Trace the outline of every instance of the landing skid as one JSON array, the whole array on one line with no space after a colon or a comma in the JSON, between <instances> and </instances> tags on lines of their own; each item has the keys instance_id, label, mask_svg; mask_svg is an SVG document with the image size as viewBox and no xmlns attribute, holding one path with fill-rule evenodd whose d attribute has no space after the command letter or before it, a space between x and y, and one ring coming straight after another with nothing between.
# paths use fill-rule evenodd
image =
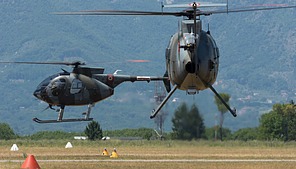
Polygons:
<instances>
[{"instance_id":1,"label":"landing skid","mask_svg":"<svg viewBox=\"0 0 296 169\"><path fill-rule=\"evenodd\" d=\"M33 117L33 121L37 122L38 123L55 123L68 122L72 122L87 121L91 121L94 119L92 118L87 118L89 119L82 118L70 119L54 120L42 120L35 117L34 119Z\"/></svg>"}]
</instances>

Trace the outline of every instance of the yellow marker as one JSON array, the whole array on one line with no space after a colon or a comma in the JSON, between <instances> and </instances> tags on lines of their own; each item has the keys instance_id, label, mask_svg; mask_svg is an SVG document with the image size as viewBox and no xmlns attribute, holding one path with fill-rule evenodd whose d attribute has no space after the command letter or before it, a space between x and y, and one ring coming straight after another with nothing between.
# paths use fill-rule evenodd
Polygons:
<instances>
[{"instance_id":1,"label":"yellow marker","mask_svg":"<svg viewBox=\"0 0 296 169\"><path fill-rule=\"evenodd\" d=\"M109 156L109 154L106 148L104 148L104 150L102 154L104 156Z\"/></svg>"},{"instance_id":2,"label":"yellow marker","mask_svg":"<svg viewBox=\"0 0 296 169\"><path fill-rule=\"evenodd\" d=\"M111 154L110 158L118 158L118 155L116 149L114 148L113 152Z\"/></svg>"}]
</instances>

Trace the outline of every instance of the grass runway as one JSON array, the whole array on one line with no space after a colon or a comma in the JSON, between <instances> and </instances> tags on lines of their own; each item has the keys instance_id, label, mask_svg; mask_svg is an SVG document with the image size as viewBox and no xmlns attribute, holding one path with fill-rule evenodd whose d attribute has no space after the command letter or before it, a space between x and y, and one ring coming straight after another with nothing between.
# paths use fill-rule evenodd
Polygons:
<instances>
[{"instance_id":1,"label":"grass runway","mask_svg":"<svg viewBox=\"0 0 296 169\"><path fill-rule=\"evenodd\" d=\"M107 141L93 141L49 140L37 141L14 140L12 141L0 141L0 169L14 169L19 168L25 160L23 154L30 154L34 155L38 163L42 169L90 169L103 168L122 169L129 168L152 169L182 169L195 168L244 169L257 168L255 169L295 168L296 164L296 142L285 143L281 142L267 142L253 141L247 142L233 141L217 142L211 141L121 141L117 140ZM106 146L110 154L115 146L120 157L116 159L102 156L101 153ZM15 152L10 151L10 147L15 143L18 145L20 150ZM65 145L69 141L73 144L73 148L69 149L65 149Z\"/></svg>"}]
</instances>

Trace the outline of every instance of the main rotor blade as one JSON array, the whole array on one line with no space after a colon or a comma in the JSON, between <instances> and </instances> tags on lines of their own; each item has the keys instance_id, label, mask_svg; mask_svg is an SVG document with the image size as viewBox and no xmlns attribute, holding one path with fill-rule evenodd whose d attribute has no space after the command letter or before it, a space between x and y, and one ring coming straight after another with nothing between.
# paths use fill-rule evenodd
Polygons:
<instances>
[{"instance_id":1,"label":"main rotor blade","mask_svg":"<svg viewBox=\"0 0 296 169\"><path fill-rule=\"evenodd\" d=\"M74 62L34 62L18 61L13 62L11 61L0 61L0 63L7 64L41 64L46 65L44 64L49 65L59 65L74 66L85 65L85 63L83 62L78 61Z\"/></svg>"},{"instance_id":2,"label":"main rotor blade","mask_svg":"<svg viewBox=\"0 0 296 169\"><path fill-rule=\"evenodd\" d=\"M61 15L129 15L134 16L132 15L147 16L178 16L176 17L185 16L191 16L193 15L193 11L188 8L189 9L179 12L166 12L146 11L140 11L110 10L91 10L67 12L56 12L52 14ZM273 5L271 7L267 7L265 6L261 8L255 8L261 5L250 6L248 7L230 9L216 10L208 10L210 11L205 10L205 11L201 10L197 10L196 13L197 16L206 15L216 14L229 13L245 12L256 11L270 10L279 9L296 8L296 5L271 4ZM223 4L218 4L218 5L222 6L226 6ZM174 6L179 7L179 4ZM209 5L209 2L208 4L205 5ZM215 4L210 4L213 5Z\"/></svg>"},{"instance_id":3,"label":"main rotor blade","mask_svg":"<svg viewBox=\"0 0 296 169\"><path fill-rule=\"evenodd\" d=\"M257 11L272 10L281 9L296 8L296 5L286 5L278 4L280 5L274 4L273 5L275 6L270 7L254 8L254 6L247 7L243 8L237 8L225 10L221 10L205 11L200 11L200 14L198 15L205 15L218 14L227 13L231 13L246 12Z\"/></svg>"},{"instance_id":4,"label":"main rotor blade","mask_svg":"<svg viewBox=\"0 0 296 169\"><path fill-rule=\"evenodd\" d=\"M186 12L165 12L147 11L133 11L115 10L89 10L85 11L63 12L55 12L52 14L59 15L132 15L130 16L136 15L153 16L161 15L172 16L185 16L187 15Z\"/></svg>"}]
</instances>

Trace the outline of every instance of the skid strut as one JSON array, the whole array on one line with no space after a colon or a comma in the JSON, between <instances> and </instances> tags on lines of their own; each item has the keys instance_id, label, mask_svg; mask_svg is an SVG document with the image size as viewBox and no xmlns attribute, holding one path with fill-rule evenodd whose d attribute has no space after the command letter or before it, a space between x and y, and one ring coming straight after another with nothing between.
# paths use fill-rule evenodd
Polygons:
<instances>
[{"instance_id":1,"label":"skid strut","mask_svg":"<svg viewBox=\"0 0 296 169\"><path fill-rule=\"evenodd\" d=\"M197 77L201 80L204 85L205 86L209 87L212 91L218 98L222 103L229 111L233 116L234 117L236 117L237 116L236 111L236 109L235 108L231 109L230 107L224 100L220 95L211 84L205 82L200 78L198 74L196 74L196 78Z\"/></svg>"},{"instance_id":2,"label":"skid strut","mask_svg":"<svg viewBox=\"0 0 296 169\"><path fill-rule=\"evenodd\" d=\"M152 111L152 113L150 117L150 119L154 118L159 112L161 109L172 95L176 90L178 87L176 84L173 89L174 90L171 90L165 98L157 108L157 109Z\"/></svg>"},{"instance_id":3,"label":"skid strut","mask_svg":"<svg viewBox=\"0 0 296 169\"><path fill-rule=\"evenodd\" d=\"M89 104L88 107L87 111L81 114L85 115L85 119L89 119L90 114L91 112L91 108L94 107L94 104Z\"/></svg>"},{"instance_id":4,"label":"skid strut","mask_svg":"<svg viewBox=\"0 0 296 169\"><path fill-rule=\"evenodd\" d=\"M62 121L64 110L65 106L63 104L60 109L58 114L58 118L57 121Z\"/></svg>"}]
</instances>

